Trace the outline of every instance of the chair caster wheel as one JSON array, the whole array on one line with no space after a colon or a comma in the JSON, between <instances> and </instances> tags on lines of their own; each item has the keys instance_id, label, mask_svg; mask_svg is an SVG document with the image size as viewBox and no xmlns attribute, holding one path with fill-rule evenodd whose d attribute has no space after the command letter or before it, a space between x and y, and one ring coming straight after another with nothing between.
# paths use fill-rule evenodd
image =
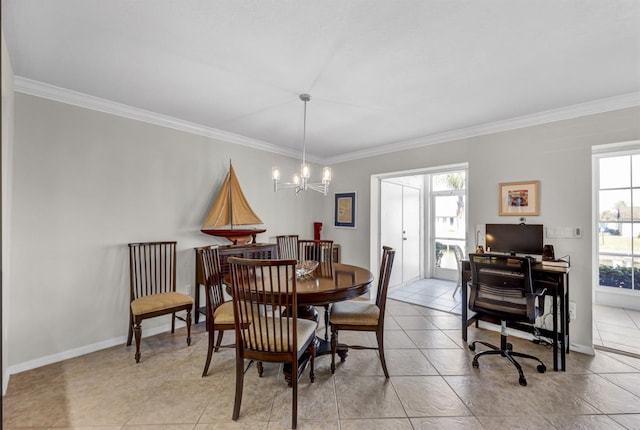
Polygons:
<instances>
[{"instance_id":1,"label":"chair caster wheel","mask_svg":"<svg viewBox=\"0 0 640 430\"><path fill-rule=\"evenodd\" d=\"M476 360L472 361L472 367L475 368L479 368L479 364L478 361L474 361Z\"/></svg>"},{"instance_id":2,"label":"chair caster wheel","mask_svg":"<svg viewBox=\"0 0 640 430\"><path fill-rule=\"evenodd\" d=\"M523 386L527 386L527 382L525 378L524 377L520 377L519 380L519 384Z\"/></svg>"},{"instance_id":3,"label":"chair caster wheel","mask_svg":"<svg viewBox=\"0 0 640 430\"><path fill-rule=\"evenodd\" d=\"M474 344L469 344L468 347L470 351L475 351L476 348Z\"/></svg>"},{"instance_id":4,"label":"chair caster wheel","mask_svg":"<svg viewBox=\"0 0 640 430\"><path fill-rule=\"evenodd\" d=\"M537 367L538 372L541 373L545 373L546 370L546 366L543 364L539 364Z\"/></svg>"},{"instance_id":5,"label":"chair caster wheel","mask_svg":"<svg viewBox=\"0 0 640 430\"><path fill-rule=\"evenodd\" d=\"M506 348L507 346L507 350L512 351L513 349L513 345L511 343L507 343Z\"/></svg>"}]
</instances>

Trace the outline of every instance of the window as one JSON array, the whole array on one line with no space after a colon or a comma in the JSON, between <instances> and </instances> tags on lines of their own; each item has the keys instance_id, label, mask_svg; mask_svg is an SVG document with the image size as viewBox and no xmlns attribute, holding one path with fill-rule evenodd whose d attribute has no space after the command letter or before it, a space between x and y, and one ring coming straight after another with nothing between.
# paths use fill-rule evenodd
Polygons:
<instances>
[{"instance_id":1,"label":"window","mask_svg":"<svg viewBox=\"0 0 640 430\"><path fill-rule=\"evenodd\" d=\"M599 286L604 287L631 290L640 290L640 150L636 150L625 153L605 154L596 157L597 176L597 242L598 270Z\"/></svg>"}]
</instances>

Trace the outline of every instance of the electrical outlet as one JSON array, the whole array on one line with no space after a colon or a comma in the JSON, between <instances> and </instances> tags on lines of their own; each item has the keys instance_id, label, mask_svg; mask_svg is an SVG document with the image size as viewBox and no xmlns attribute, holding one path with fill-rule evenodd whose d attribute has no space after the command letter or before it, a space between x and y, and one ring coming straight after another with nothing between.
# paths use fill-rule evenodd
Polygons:
<instances>
[{"instance_id":1,"label":"electrical outlet","mask_svg":"<svg viewBox=\"0 0 640 430\"><path fill-rule=\"evenodd\" d=\"M188 284L186 285L185 286L185 294L190 295L191 295L191 286L192 285Z\"/></svg>"},{"instance_id":2,"label":"electrical outlet","mask_svg":"<svg viewBox=\"0 0 640 430\"><path fill-rule=\"evenodd\" d=\"M576 304L574 301L570 301L569 304L569 315L570 321L574 321L576 318Z\"/></svg>"}]
</instances>

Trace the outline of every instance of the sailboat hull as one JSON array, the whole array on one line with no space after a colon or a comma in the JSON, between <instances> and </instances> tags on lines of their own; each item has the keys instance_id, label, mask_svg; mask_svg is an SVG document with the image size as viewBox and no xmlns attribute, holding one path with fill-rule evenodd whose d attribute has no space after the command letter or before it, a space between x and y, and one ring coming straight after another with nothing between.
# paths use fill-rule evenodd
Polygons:
<instances>
[{"instance_id":1,"label":"sailboat hull","mask_svg":"<svg viewBox=\"0 0 640 430\"><path fill-rule=\"evenodd\" d=\"M231 241L234 244L256 243L256 234L262 233L266 231L266 229L245 228L246 229L219 229L201 229L201 232L214 236L220 237L224 237Z\"/></svg>"}]
</instances>

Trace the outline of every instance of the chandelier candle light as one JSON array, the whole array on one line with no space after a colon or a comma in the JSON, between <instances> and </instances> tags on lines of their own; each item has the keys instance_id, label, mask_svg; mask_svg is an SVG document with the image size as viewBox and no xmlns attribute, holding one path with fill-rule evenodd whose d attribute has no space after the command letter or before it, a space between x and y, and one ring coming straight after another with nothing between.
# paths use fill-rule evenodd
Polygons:
<instances>
[{"instance_id":1,"label":"chandelier candle light","mask_svg":"<svg viewBox=\"0 0 640 430\"><path fill-rule=\"evenodd\" d=\"M297 193L311 189L320 192L326 196L328 191L329 184L331 180L331 167L324 167L322 173L322 183L309 183L310 173L310 167L306 160L306 113L307 103L312 97L308 94L300 94L299 98L304 102L303 144L302 161L300 173L294 174L292 183L280 182L280 167L272 167L272 177L274 184L274 193L280 189L294 188Z\"/></svg>"}]
</instances>

